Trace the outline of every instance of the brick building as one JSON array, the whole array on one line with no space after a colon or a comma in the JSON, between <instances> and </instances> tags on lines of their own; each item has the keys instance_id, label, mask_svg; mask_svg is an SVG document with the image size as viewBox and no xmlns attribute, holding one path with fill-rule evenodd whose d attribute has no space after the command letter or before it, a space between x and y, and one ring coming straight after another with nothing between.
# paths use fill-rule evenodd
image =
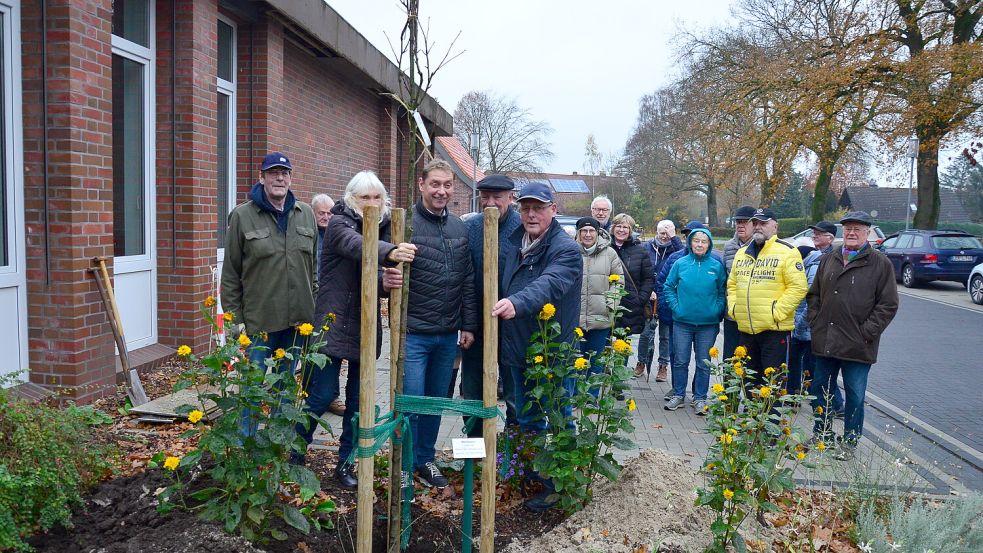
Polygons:
<instances>
[{"instance_id":1,"label":"brick building","mask_svg":"<svg viewBox=\"0 0 983 553\"><path fill-rule=\"evenodd\" d=\"M338 197L351 176L364 168L376 171L398 203L405 195L406 152L404 119L396 104L382 93L398 91L398 69L322 0L0 0L3 109L0 195L0 350L6 353L0 375L28 368L31 381L85 402L116 384L114 341L95 281L87 269L98 255L107 258L113 277L130 356L152 360L167 355L181 343L201 351L208 345L208 329L197 311L200 300L215 292L227 212L243 199L258 175L258 161L271 149L286 153L294 164L293 192L304 202L320 191ZM451 134L451 116L430 99L421 109L432 136Z\"/></svg>"}]
</instances>

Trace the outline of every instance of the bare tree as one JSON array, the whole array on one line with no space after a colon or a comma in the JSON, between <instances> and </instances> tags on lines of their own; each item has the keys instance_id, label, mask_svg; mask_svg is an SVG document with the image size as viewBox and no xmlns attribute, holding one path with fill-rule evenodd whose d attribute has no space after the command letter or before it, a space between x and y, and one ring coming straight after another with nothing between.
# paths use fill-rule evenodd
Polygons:
<instances>
[{"instance_id":1,"label":"bare tree","mask_svg":"<svg viewBox=\"0 0 983 553\"><path fill-rule=\"evenodd\" d=\"M518 172L539 172L544 164L554 157L548 137L553 131L548 123L534 119L528 109L520 107L514 98L500 97L489 91L470 91L458 103L454 115L455 134L463 144L470 144L472 134L480 135L480 149L478 163L487 171L493 173Z\"/></svg>"}]
</instances>

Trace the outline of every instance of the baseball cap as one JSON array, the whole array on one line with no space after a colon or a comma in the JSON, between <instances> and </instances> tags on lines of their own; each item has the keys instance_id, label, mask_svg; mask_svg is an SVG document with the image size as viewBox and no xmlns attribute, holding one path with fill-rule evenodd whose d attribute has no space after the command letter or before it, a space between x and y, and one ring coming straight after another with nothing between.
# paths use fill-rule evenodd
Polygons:
<instances>
[{"instance_id":1,"label":"baseball cap","mask_svg":"<svg viewBox=\"0 0 983 553\"><path fill-rule=\"evenodd\" d=\"M836 235L836 228L834 224L828 221L823 220L807 228L824 233Z\"/></svg>"},{"instance_id":2,"label":"baseball cap","mask_svg":"<svg viewBox=\"0 0 983 553\"><path fill-rule=\"evenodd\" d=\"M751 218L754 214L755 210L752 206L745 205L740 207L736 210L734 214L733 219L738 220L747 220Z\"/></svg>"},{"instance_id":3,"label":"baseball cap","mask_svg":"<svg viewBox=\"0 0 983 553\"><path fill-rule=\"evenodd\" d=\"M871 226L873 223L871 216L867 212L861 211L849 211L840 221L841 225L850 222L858 222L867 226Z\"/></svg>"},{"instance_id":4,"label":"baseball cap","mask_svg":"<svg viewBox=\"0 0 983 553\"><path fill-rule=\"evenodd\" d=\"M753 220L764 221L775 220L775 214L771 209L767 208L756 208L750 218Z\"/></svg>"},{"instance_id":5,"label":"baseball cap","mask_svg":"<svg viewBox=\"0 0 983 553\"><path fill-rule=\"evenodd\" d=\"M512 179L504 175L495 174L487 176L479 181L476 186L476 190L501 191L505 191L514 190L515 184Z\"/></svg>"},{"instance_id":6,"label":"baseball cap","mask_svg":"<svg viewBox=\"0 0 983 553\"><path fill-rule=\"evenodd\" d=\"M525 199L530 199L545 203L553 203L553 196L549 185L541 182L529 182L523 187L517 200L517 201L521 201Z\"/></svg>"},{"instance_id":7,"label":"baseball cap","mask_svg":"<svg viewBox=\"0 0 983 553\"><path fill-rule=\"evenodd\" d=\"M288 170L292 170L292 166L287 156L279 152L273 152L266 155L263 160L261 168L261 171L266 171L275 167L282 167Z\"/></svg>"}]
</instances>

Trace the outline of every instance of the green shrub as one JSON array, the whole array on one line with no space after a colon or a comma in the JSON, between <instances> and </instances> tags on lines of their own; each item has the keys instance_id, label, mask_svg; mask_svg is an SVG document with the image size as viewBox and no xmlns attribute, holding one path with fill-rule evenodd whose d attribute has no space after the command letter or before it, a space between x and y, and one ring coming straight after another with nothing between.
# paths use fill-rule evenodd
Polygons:
<instances>
[{"instance_id":1,"label":"green shrub","mask_svg":"<svg viewBox=\"0 0 983 553\"><path fill-rule=\"evenodd\" d=\"M60 409L42 404L35 404L15 397L0 387L0 550L31 551L25 540L36 533L59 525L70 526L72 506L82 505L82 492L109 473L110 449L92 442L89 426L103 423L108 416L90 407Z\"/></svg>"},{"instance_id":2,"label":"green shrub","mask_svg":"<svg viewBox=\"0 0 983 553\"><path fill-rule=\"evenodd\" d=\"M796 218L786 218L778 219L778 237L788 237L798 233L805 229L813 223L810 217L798 217Z\"/></svg>"},{"instance_id":3,"label":"green shrub","mask_svg":"<svg viewBox=\"0 0 983 553\"><path fill-rule=\"evenodd\" d=\"M973 223L939 223L937 228L942 229L959 230L976 236L983 236L983 224ZM874 222L876 223L886 235L903 230L905 227L905 221L882 221L878 220Z\"/></svg>"},{"instance_id":4,"label":"green shrub","mask_svg":"<svg viewBox=\"0 0 983 553\"><path fill-rule=\"evenodd\" d=\"M888 513L884 516L876 502L869 502L861 508L856 521L857 540L862 549L874 553L902 551L945 553L958 553L983 550L983 499L978 495L968 495L945 502L913 500L898 496L888 503Z\"/></svg>"},{"instance_id":5,"label":"green shrub","mask_svg":"<svg viewBox=\"0 0 983 553\"><path fill-rule=\"evenodd\" d=\"M714 238L715 242L721 237L726 237L726 239L730 239L734 234L735 230L731 227L710 227L711 234Z\"/></svg>"}]
</instances>

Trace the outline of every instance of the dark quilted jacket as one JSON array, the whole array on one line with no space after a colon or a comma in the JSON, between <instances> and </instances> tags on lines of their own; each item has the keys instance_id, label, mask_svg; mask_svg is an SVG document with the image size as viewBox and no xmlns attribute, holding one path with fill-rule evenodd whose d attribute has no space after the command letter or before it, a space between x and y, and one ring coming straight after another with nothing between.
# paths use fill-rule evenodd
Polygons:
<instances>
[{"instance_id":1,"label":"dark quilted jacket","mask_svg":"<svg viewBox=\"0 0 983 553\"><path fill-rule=\"evenodd\" d=\"M621 304L627 311L623 313L616 326L630 329L628 334L639 334L643 329L645 322L644 308L649 299L654 288L655 277L650 258L643 244L636 238L631 237L619 247L612 241L612 246L617 252L623 263L625 272L625 290L629 294L622 299Z\"/></svg>"},{"instance_id":2,"label":"dark quilted jacket","mask_svg":"<svg viewBox=\"0 0 983 553\"><path fill-rule=\"evenodd\" d=\"M472 263L466 225L454 214L436 215L427 210L419 200L414 207L412 223L413 230L412 241L418 248L411 267L407 327L409 332L423 334L442 334L463 330L476 333L479 324Z\"/></svg>"}]
</instances>

